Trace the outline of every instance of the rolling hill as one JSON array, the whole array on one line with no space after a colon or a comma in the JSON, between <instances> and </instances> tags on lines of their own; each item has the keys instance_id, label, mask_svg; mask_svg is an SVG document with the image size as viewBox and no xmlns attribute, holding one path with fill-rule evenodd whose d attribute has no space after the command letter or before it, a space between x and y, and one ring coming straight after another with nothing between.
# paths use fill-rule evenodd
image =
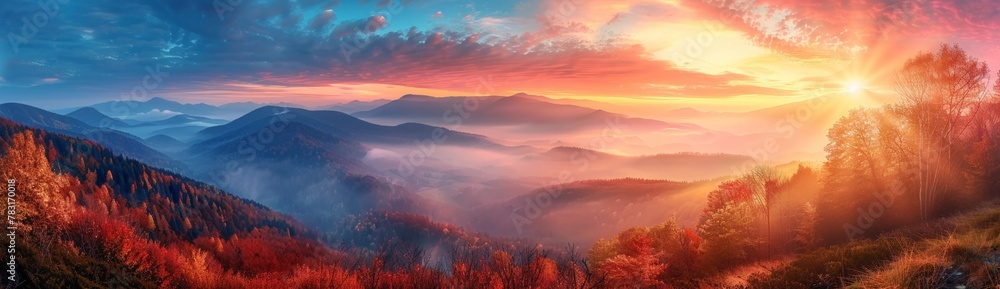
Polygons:
<instances>
[{"instance_id":1,"label":"rolling hill","mask_svg":"<svg viewBox=\"0 0 1000 289\"><path fill-rule=\"evenodd\" d=\"M688 226L696 225L706 202L706 195L722 180L714 180L695 182L684 182L624 178L604 180L587 180L541 187L506 201L477 208L477 215L472 226L502 236L529 238L548 245L573 244L593 244L597 239L634 226L651 226L676 216L678 223Z\"/></svg>"},{"instance_id":2,"label":"rolling hill","mask_svg":"<svg viewBox=\"0 0 1000 289\"><path fill-rule=\"evenodd\" d=\"M219 125L227 123L228 121L184 114L180 114L163 120L144 122L136 126L175 126L190 125L193 123L200 124L203 126Z\"/></svg>"},{"instance_id":3,"label":"rolling hill","mask_svg":"<svg viewBox=\"0 0 1000 289\"><path fill-rule=\"evenodd\" d=\"M357 139L381 143L385 141L409 141L403 132L407 127L385 127L374 125L335 111L312 111L290 108L266 107L254 111L226 125L206 129L201 135L215 135L193 145L182 153L184 160L198 172L197 176L238 194L294 216L313 226L326 230L347 216L372 211L394 211L421 214L434 214L436 205L391 182L362 161L371 148ZM421 134L410 132L415 138ZM265 142L258 136L267 136Z\"/></svg>"},{"instance_id":4,"label":"rolling hill","mask_svg":"<svg viewBox=\"0 0 1000 289\"><path fill-rule=\"evenodd\" d=\"M131 125L117 119L108 116L91 107L85 107L65 115L67 116L81 121L93 127L118 129L127 128L131 126Z\"/></svg>"},{"instance_id":5,"label":"rolling hill","mask_svg":"<svg viewBox=\"0 0 1000 289\"><path fill-rule=\"evenodd\" d=\"M217 281L196 277L200 274L248 278L270 273L292 272L296 267L331 261L335 253L318 241L318 234L286 215L279 214L256 203L239 198L202 183L125 158L92 142L31 128L0 118L0 174L18 182L18 212L17 251L19 288L68 288L111 287L144 288L176 287L180 288L209 287ZM224 282L241 288L252 281L234 278ZM252 260L243 255L251 252L255 256Z\"/></svg>"}]
</instances>

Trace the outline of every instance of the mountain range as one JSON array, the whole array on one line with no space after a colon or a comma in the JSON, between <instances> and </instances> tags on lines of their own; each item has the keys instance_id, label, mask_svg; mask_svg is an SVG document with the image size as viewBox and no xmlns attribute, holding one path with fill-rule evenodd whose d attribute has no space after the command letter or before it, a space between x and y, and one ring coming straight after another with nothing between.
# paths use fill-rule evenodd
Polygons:
<instances>
[{"instance_id":1,"label":"mountain range","mask_svg":"<svg viewBox=\"0 0 1000 289\"><path fill-rule=\"evenodd\" d=\"M608 126L611 122L634 131L680 130L697 132L706 130L697 125L688 123L672 123L655 120L629 117L625 115L582 106L556 103L553 99L521 93L510 96L478 96L434 97L418 95L407 95L371 110L354 113L359 118L390 122L411 121L444 126L455 125L519 127L522 132L537 133L568 133L599 129Z\"/></svg>"},{"instance_id":2,"label":"mountain range","mask_svg":"<svg viewBox=\"0 0 1000 289\"><path fill-rule=\"evenodd\" d=\"M331 110L338 111L350 114L358 112L371 110L388 103L392 101L388 99L378 99L369 101L354 100L347 102L330 105L322 106L315 108L318 110Z\"/></svg>"},{"instance_id":3,"label":"mountain range","mask_svg":"<svg viewBox=\"0 0 1000 289\"><path fill-rule=\"evenodd\" d=\"M191 104L178 102L158 97L154 97L144 101L134 100L118 100L94 104L86 107L92 108L107 116L119 119L131 119L144 116L154 120L161 120L171 116L181 114L211 118L226 119L233 119L262 106L271 105L251 102L244 102L232 103L216 106L203 103ZM56 110L55 112L69 113L82 109L81 107ZM272 105L292 107L303 107L296 104L281 102Z\"/></svg>"},{"instance_id":4,"label":"mountain range","mask_svg":"<svg viewBox=\"0 0 1000 289\"><path fill-rule=\"evenodd\" d=\"M144 140L133 135L105 127L95 127L74 118L57 114L41 109L26 105L14 103L0 104L0 116L24 125L70 136L91 140L104 146L122 155L142 161L148 164L164 168L184 171L185 165L160 152L147 146ZM91 120L101 121L100 115L96 118ZM90 116L95 114L83 114ZM104 121L109 120L103 117Z\"/></svg>"},{"instance_id":5,"label":"mountain range","mask_svg":"<svg viewBox=\"0 0 1000 289\"><path fill-rule=\"evenodd\" d=\"M531 150L525 147L511 147L500 144L484 136L455 131L444 128L410 122L392 126L373 124L344 113L335 111L313 111L296 108L267 106L255 110L227 124L204 129L196 134L195 139L200 140L192 147L201 149L250 135L263 129L274 128L285 123L302 123L322 133L362 143L411 146L415 143L430 141L440 136L444 140L438 141L442 144L516 152Z\"/></svg>"},{"instance_id":6,"label":"mountain range","mask_svg":"<svg viewBox=\"0 0 1000 289\"><path fill-rule=\"evenodd\" d=\"M374 210L386 210L431 217L435 221L469 226L469 230L493 230L493 224L468 221L480 209L501 208L517 197L565 180L559 176L568 171L577 186L595 194L612 189L604 185L591 188L584 180L634 178L693 184L733 174L749 163L762 161L749 156L714 153L675 153L685 149L651 144L649 136L664 137L671 142L706 148L745 147L762 136L754 135L739 136L687 123L643 119L583 106L583 101L555 100L540 96L520 94L510 96L442 97L407 95L395 100L345 103L340 108L375 107L351 114L333 110L312 110L287 106L259 106L229 121L200 115L255 107L256 103L239 103L226 106L178 103L158 98L143 103L105 103L79 109L62 116L27 107L5 109L14 121L80 136L100 125L129 132L105 129L127 140L105 140L110 149L149 157L158 155L183 164L190 176L291 215L323 231L351 216ZM159 119L114 118L97 108L125 105L158 112L170 111L172 115ZM606 132L623 126L628 134L594 139L588 132ZM642 146L671 153L625 155L613 153L624 149L639 152ZM636 186L639 191L662 196L676 189ZM538 141L529 146L523 141L507 139L508 135L522 135ZM129 152L138 143L153 153ZM596 236L621 227L611 226L587 235ZM646 218L623 219L622 224L629 225ZM759 114L780 115L789 109L774 108L780 112ZM596 139L614 146L594 146ZM584 135L578 139L564 139L564 135ZM551 236L542 238L553 243L561 241ZM703 195L684 199L703 200Z\"/></svg>"}]
</instances>

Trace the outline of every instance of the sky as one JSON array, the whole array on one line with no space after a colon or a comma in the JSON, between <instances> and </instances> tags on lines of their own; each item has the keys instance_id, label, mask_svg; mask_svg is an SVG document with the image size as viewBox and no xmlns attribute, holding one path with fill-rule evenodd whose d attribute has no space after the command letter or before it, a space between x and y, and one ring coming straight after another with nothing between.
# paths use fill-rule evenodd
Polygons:
<instances>
[{"instance_id":1,"label":"sky","mask_svg":"<svg viewBox=\"0 0 1000 289\"><path fill-rule=\"evenodd\" d=\"M989 0L946 1L934 0L540 0L536 1L432 0L87 0L5 0L0 12L0 102L21 102L48 108L62 108L115 100L145 100L157 96L188 103L291 102L315 106L355 100L394 99L406 94L448 95L509 95L521 92L552 97L597 100L626 107L665 108L684 106L718 110L747 110L807 99L828 92L862 102L891 100L890 78L906 59L921 51L934 51L941 43L957 44L996 70L1000 64L1000 10Z\"/></svg>"}]
</instances>

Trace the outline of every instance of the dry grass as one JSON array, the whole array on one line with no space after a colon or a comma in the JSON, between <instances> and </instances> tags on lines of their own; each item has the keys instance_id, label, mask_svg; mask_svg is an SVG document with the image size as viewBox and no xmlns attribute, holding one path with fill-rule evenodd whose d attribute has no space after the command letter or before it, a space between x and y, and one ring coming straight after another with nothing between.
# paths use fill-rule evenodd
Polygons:
<instances>
[{"instance_id":1,"label":"dry grass","mask_svg":"<svg viewBox=\"0 0 1000 289\"><path fill-rule=\"evenodd\" d=\"M926 252L910 252L905 254L886 266L882 269L865 274L860 281L848 288L940 288L947 284L946 278L942 277L947 275L950 262L943 256L936 254L932 254Z\"/></svg>"},{"instance_id":2,"label":"dry grass","mask_svg":"<svg viewBox=\"0 0 1000 289\"><path fill-rule=\"evenodd\" d=\"M953 220L956 224L954 232L942 238L931 238L914 244L909 251L887 264L875 270L867 271L850 288L1000 288L1000 210L994 208L981 210Z\"/></svg>"},{"instance_id":3,"label":"dry grass","mask_svg":"<svg viewBox=\"0 0 1000 289\"><path fill-rule=\"evenodd\" d=\"M787 264L794 260L794 256L783 256L774 260L760 261L731 269L714 277L702 281L702 288L742 288L748 286L748 280L753 276L763 274L768 274L774 270Z\"/></svg>"},{"instance_id":4,"label":"dry grass","mask_svg":"<svg viewBox=\"0 0 1000 289\"><path fill-rule=\"evenodd\" d=\"M901 229L882 235L879 239L861 241L823 248L799 256L791 263L768 274L760 274L750 279L749 286L734 286L734 288L947 288L967 288L1000 289L1000 203L994 202L968 213Z\"/></svg>"}]
</instances>

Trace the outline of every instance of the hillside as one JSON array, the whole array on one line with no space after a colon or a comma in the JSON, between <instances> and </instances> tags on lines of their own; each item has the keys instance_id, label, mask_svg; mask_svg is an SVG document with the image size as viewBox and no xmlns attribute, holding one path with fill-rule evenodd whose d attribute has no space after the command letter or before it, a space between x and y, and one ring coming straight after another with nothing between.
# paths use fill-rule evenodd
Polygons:
<instances>
[{"instance_id":1,"label":"hillside","mask_svg":"<svg viewBox=\"0 0 1000 289\"><path fill-rule=\"evenodd\" d=\"M469 234L456 227L434 223L423 217L401 214L368 214L343 227L347 230L322 236L331 244L355 244L344 252L333 251L319 242L320 236L291 218L199 182L114 155L96 143L37 130L0 118L0 177L7 178L9 195L17 197L17 242L8 252L16 253L15 274L17 288L419 288L509 286L518 288L563 286L577 288L599 287L601 283L571 256L557 257L530 246L522 246L477 234ZM458 245L454 251L439 247L436 251L410 245L415 236L427 244ZM375 240L379 244L362 244L355 240ZM434 268L450 268L447 274Z\"/></svg>"},{"instance_id":2,"label":"hillside","mask_svg":"<svg viewBox=\"0 0 1000 289\"><path fill-rule=\"evenodd\" d=\"M162 134L158 134L151 137L145 139L146 143L147 143L153 148L158 150L162 152L169 153L177 152L187 147L186 144L176 139L166 135Z\"/></svg>"},{"instance_id":3,"label":"hillside","mask_svg":"<svg viewBox=\"0 0 1000 289\"><path fill-rule=\"evenodd\" d=\"M120 129L130 127L130 125L120 120L108 116L91 107L84 107L65 115L74 118L94 127Z\"/></svg>"},{"instance_id":4,"label":"hillside","mask_svg":"<svg viewBox=\"0 0 1000 289\"><path fill-rule=\"evenodd\" d=\"M55 288L104 286L138 288L159 287L204 287L200 274L217 275L221 278L243 278L224 271L244 273L247 278L270 272L287 272L310 261L331 259L335 254L317 241L317 235L293 219L252 202L241 199L204 184L118 156L92 142L31 129L0 118L0 153L3 157L0 171L5 179L16 180L23 241L17 243L22 265L18 269L26 288ZM260 257L250 260L239 256L251 252ZM52 242L43 248L41 240Z\"/></svg>"},{"instance_id":5,"label":"hillside","mask_svg":"<svg viewBox=\"0 0 1000 289\"><path fill-rule=\"evenodd\" d=\"M718 181L684 182L625 178L609 180L588 180L537 188L528 193L494 205L488 205L478 209L477 221L481 227L502 236L516 236L533 239L544 244L555 245L568 243L585 245L592 244L599 238L630 227L658 224L675 216L684 225L695 225L705 205L707 192L716 185Z\"/></svg>"},{"instance_id":6,"label":"hillside","mask_svg":"<svg viewBox=\"0 0 1000 289\"><path fill-rule=\"evenodd\" d=\"M1000 206L995 202L972 211L953 217L931 221L885 233L876 238L818 249L798 256L788 264L777 268L772 272L751 276L748 281L748 288L887 288L897 286L908 288L993 288L1000 285Z\"/></svg>"},{"instance_id":7,"label":"hillside","mask_svg":"<svg viewBox=\"0 0 1000 289\"><path fill-rule=\"evenodd\" d=\"M188 163L199 172L196 176L280 211L288 213L321 230L328 230L343 218L354 214L385 210L418 213L433 213L432 205L413 194L388 182L373 169L363 163L362 159L370 149L361 143L322 132L298 121L285 124L280 132L269 131L266 127L260 130L274 134L268 143L247 153L248 143L237 130L194 146L186 152ZM249 135L259 135L259 131Z\"/></svg>"}]
</instances>

